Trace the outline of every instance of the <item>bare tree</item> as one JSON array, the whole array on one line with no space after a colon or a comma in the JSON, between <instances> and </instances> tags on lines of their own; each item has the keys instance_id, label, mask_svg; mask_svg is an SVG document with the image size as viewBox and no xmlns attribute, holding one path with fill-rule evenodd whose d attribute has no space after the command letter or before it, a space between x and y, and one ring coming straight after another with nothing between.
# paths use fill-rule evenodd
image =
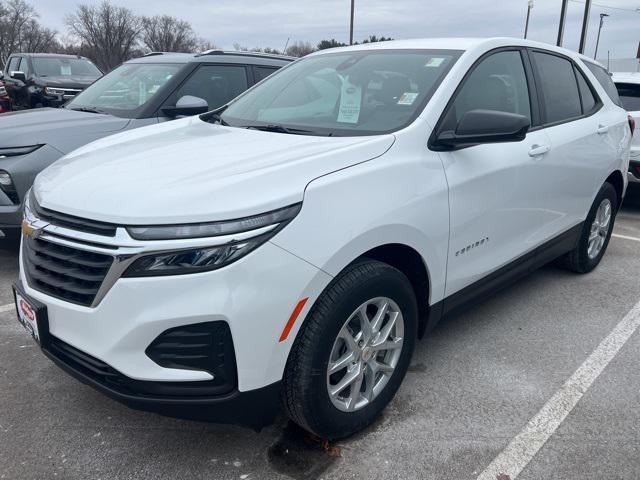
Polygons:
<instances>
[{"instance_id":1,"label":"bare tree","mask_svg":"<svg viewBox=\"0 0 640 480\"><path fill-rule=\"evenodd\" d=\"M201 37L200 36L197 40L197 45L195 50L198 52L203 52L209 50L213 50L218 48L217 45L213 42Z\"/></svg>"},{"instance_id":2,"label":"bare tree","mask_svg":"<svg viewBox=\"0 0 640 480\"><path fill-rule=\"evenodd\" d=\"M308 42L296 41L290 45L287 49L285 53L288 55L296 57L301 57L309 54L315 51L316 49L312 44Z\"/></svg>"},{"instance_id":3,"label":"bare tree","mask_svg":"<svg viewBox=\"0 0 640 480\"><path fill-rule=\"evenodd\" d=\"M103 71L107 71L129 59L135 54L142 27L140 18L134 15L132 11L124 7L116 7L107 0L104 0L99 6L79 5L75 14L67 15L66 20L70 33L79 40L83 48Z\"/></svg>"},{"instance_id":4,"label":"bare tree","mask_svg":"<svg viewBox=\"0 0 640 480\"><path fill-rule=\"evenodd\" d=\"M38 53L57 52L62 48L56 37L56 31L41 26L38 22L33 19L31 19L24 25L20 43L21 47L20 50L24 52L33 52Z\"/></svg>"},{"instance_id":5,"label":"bare tree","mask_svg":"<svg viewBox=\"0 0 640 480\"><path fill-rule=\"evenodd\" d=\"M142 17L142 41L145 47L152 51L177 52L194 52L198 46L198 40L190 23L168 15L160 15L152 17Z\"/></svg>"},{"instance_id":6,"label":"bare tree","mask_svg":"<svg viewBox=\"0 0 640 480\"><path fill-rule=\"evenodd\" d=\"M10 54L21 50L21 37L28 22L38 16L33 7L24 0L9 0L6 4L0 5L0 57L3 65Z\"/></svg>"}]
</instances>

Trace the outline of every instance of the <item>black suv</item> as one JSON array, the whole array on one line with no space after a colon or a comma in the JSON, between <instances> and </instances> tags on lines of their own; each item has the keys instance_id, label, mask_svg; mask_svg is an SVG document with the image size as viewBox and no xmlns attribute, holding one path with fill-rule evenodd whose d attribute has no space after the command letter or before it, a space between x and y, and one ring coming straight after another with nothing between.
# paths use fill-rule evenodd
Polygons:
<instances>
[{"instance_id":1,"label":"black suv","mask_svg":"<svg viewBox=\"0 0 640 480\"><path fill-rule=\"evenodd\" d=\"M102 76L102 72L89 60L84 57L71 55L51 54L18 53L10 56L5 67L5 73L4 80L7 91L12 100L13 110L43 107L58 107L73 97Z\"/></svg>"}]
</instances>

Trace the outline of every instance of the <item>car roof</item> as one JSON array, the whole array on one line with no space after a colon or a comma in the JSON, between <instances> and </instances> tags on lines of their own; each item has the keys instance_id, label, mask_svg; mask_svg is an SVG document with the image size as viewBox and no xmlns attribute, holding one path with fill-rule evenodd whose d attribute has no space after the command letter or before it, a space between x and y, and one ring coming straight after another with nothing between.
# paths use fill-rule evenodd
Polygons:
<instances>
[{"instance_id":1,"label":"car roof","mask_svg":"<svg viewBox=\"0 0 640 480\"><path fill-rule=\"evenodd\" d=\"M33 58L45 57L52 58L66 58L71 59L75 58L82 59L86 59L88 58L78 55L65 54L47 53L28 53L17 52L10 55L13 56L23 56Z\"/></svg>"},{"instance_id":2,"label":"car roof","mask_svg":"<svg viewBox=\"0 0 640 480\"><path fill-rule=\"evenodd\" d=\"M201 53L152 52L141 57L129 60L124 63L180 63L184 64L191 63L234 63L273 66L283 66L296 59L293 57L263 53L259 52L246 52L215 50L209 50Z\"/></svg>"},{"instance_id":3,"label":"car roof","mask_svg":"<svg viewBox=\"0 0 640 480\"><path fill-rule=\"evenodd\" d=\"M600 65L599 63L585 56L564 48L549 44L520 38L502 37L489 37L485 38L475 37L443 37L439 38L424 38L375 42L343 47L339 47L315 52L310 55L321 55L326 52L357 51L395 49L423 49L465 51L487 51L495 48L516 46L538 48L563 54L574 59L587 60Z\"/></svg>"},{"instance_id":4,"label":"car roof","mask_svg":"<svg viewBox=\"0 0 640 480\"><path fill-rule=\"evenodd\" d=\"M611 75L614 82L640 84L640 72L615 72Z\"/></svg>"}]
</instances>

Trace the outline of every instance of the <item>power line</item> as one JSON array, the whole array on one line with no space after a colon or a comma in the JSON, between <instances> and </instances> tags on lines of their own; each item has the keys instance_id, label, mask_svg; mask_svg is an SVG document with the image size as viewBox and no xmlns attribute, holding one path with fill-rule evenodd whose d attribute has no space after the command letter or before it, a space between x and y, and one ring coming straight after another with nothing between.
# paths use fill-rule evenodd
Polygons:
<instances>
[{"instance_id":1,"label":"power line","mask_svg":"<svg viewBox=\"0 0 640 480\"><path fill-rule=\"evenodd\" d=\"M636 12L640 13L640 7L634 8L636 9L631 8L627 8L611 6L599 3L592 3L593 6L615 10L627 11L632 12ZM570 0L571 2L584 4L586 2L583 0Z\"/></svg>"}]
</instances>

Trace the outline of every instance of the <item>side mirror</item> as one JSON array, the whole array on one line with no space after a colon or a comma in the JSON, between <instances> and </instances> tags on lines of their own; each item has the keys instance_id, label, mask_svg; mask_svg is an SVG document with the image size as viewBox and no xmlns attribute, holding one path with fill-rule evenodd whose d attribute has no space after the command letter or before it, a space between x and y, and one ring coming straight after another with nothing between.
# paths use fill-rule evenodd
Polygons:
<instances>
[{"instance_id":1,"label":"side mirror","mask_svg":"<svg viewBox=\"0 0 640 480\"><path fill-rule=\"evenodd\" d=\"M10 77L16 80L18 80L26 83L26 76L24 72L18 71L13 71L10 73Z\"/></svg>"},{"instance_id":2,"label":"side mirror","mask_svg":"<svg viewBox=\"0 0 640 480\"><path fill-rule=\"evenodd\" d=\"M168 116L172 117L183 116L188 116L200 114L207 112L209 108L207 101L198 97L187 95L181 97L176 103L175 107L163 107L162 112Z\"/></svg>"},{"instance_id":3,"label":"side mirror","mask_svg":"<svg viewBox=\"0 0 640 480\"><path fill-rule=\"evenodd\" d=\"M507 112L487 110L473 110L464 114L458 123L455 132L450 130L438 133L435 144L446 149L456 149L480 144L491 143L516 142L524 140L530 127L530 120L522 115Z\"/></svg>"}]
</instances>

